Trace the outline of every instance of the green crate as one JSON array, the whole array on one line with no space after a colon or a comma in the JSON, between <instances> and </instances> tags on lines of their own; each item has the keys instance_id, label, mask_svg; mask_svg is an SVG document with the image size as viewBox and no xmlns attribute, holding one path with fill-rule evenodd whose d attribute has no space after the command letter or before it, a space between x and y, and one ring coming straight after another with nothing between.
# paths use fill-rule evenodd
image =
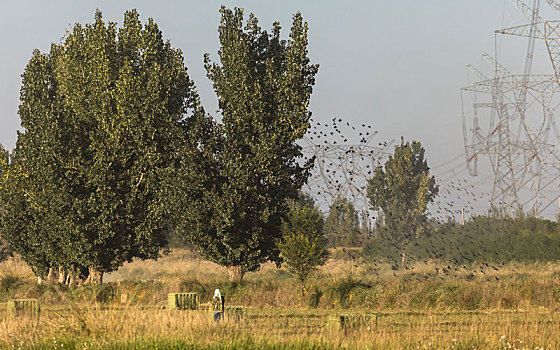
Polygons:
<instances>
[{"instance_id":1,"label":"green crate","mask_svg":"<svg viewBox=\"0 0 560 350\"><path fill-rule=\"evenodd\" d=\"M199 300L197 293L168 293L168 308L172 310L198 310Z\"/></svg>"},{"instance_id":2,"label":"green crate","mask_svg":"<svg viewBox=\"0 0 560 350\"><path fill-rule=\"evenodd\" d=\"M245 307L241 306L226 306L225 309L225 315L226 319L232 321L236 322L240 322L244 320L246 314L246 310Z\"/></svg>"},{"instance_id":3,"label":"green crate","mask_svg":"<svg viewBox=\"0 0 560 350\"><path fill-rule=\"evenodd\" d=\"M21 313L30 314L39 314L40 310L40 306L37 299L10 299L7 303L7 313L10 315L23 314Z\"/></svg>"}]
</instances>

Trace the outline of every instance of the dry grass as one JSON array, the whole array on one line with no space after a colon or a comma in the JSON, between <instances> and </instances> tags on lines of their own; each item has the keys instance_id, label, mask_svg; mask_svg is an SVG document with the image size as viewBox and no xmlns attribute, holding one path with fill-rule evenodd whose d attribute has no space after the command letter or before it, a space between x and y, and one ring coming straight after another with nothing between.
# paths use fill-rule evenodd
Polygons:
<instances>
[{"instance_id":1,"label":"dry grass","mask_svg":"<svg viewBox=\"0 0 560 350\"><path fill-rule=\"evenodd\" d=\"M497 348L537 348L556 349L560 346L559 321L554 312L526 312L438 313L434 312L416 313L379 313L377 323L370 329L363 328L346 332L329 327L328 319L334 313L323 311L266 310L251 310L243 323L226 322L215 325L207 311L175 312L158 309L140 309L136 307L128 307L120 309L106 309L98 307L75 308L46 312L38 319L27 318L11 319L4 316L0 320L0 344L20 344L30 346L35 344L63 342L69 339L76 339L94 346L109 342L135 343L144 339L178 339L201 346L215 344L232 344L241 339L251 339L258 343L263 342L296 344L303 339L318 344L335 344L350 348Z\"/></svg>"},{"instance_id":2,"label":"dry grass","mask_svg":"<svg viewBox=\"0 0 560 350\"><path fill-rule=\"evenodd\" d=\"M36 279L32 271L26 263L21 259L17 257L10 257L4 261L0 262L0 277L8 275L16 275L26 279Z\"/></svg>"},{"instance_id":3,"label":"dry grass","mask_svg":"<svg viewBox=\"0 0 560 350\"><path fill-rule=\"evenodd\" d=\"M257 272L247 274L245 283L230 285L225 269L202 259L193 251L181 249L156 261L136 261L107 276L105 284L70 290L53 286L37 287L30 269L17 258L0 263L0 284L5 276L19 276L22 285L3 292L3 297L38 297L44 306L40 318L9 317L0 309L0 347L13 345L49 349L63 345L67 348L151 348L157 345L161 348L215 348L225 344L231 348L292 348L297 349L320 348L451 348L455 349L560 348L560 321L556 314L560 304L560 263L511 264L494 269L481 263L442 272L447 265L436 261L415 264L408 269L395 271L385 264L372 265L342 256L329 260L308 284L308 297L300 298L298 282L284 271L269 263ZM175 312L164 309L167 292L196 291L207 301L216 286L225 292L229 303L248 306L248 315L242 324L225 322L217 326L205 311ZM374 329L361 329L347 333L329 326L329 319L344 313L375 313L378 318ZM318 308L309 308L309 301L316 298Z\"/></svg>"},{"instance_id":4,"label":"dry grass","mask_svg":"<svg viewBox=\"0 0 560 350\"><path fill-rule=\"evenodd\" d=\"M157 260L143 260L137 259L131 263L126 264L117 271L106 275L103 279L108 282L114 281L135 280L146 280L163 279L180 276L203 276L210 279L219 279L226 278L228 274L227 269L209 261L202 259L199 254L189 249L176 249L168 255L163 255Z\"/></svg>"}]
</instances>

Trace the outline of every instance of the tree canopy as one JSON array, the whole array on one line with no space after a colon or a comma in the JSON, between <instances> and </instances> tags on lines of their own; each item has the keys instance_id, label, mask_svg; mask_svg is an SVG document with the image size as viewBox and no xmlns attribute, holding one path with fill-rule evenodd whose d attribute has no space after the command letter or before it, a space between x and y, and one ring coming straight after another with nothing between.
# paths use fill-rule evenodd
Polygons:
<instances>
[{"instance_id":1,"label":"tree canopy","mask_svg":"<svg viewBox=\"0 0 560 350\"><path fill-rule=\"evenodd\" d=\"M335 247L340 246L344 246L348 247L353 246L359 246L364 235L361 229L359 216L352 202L343 197L337 197L330 206L330 210L325 223L325 229L329 242L330 246Z\"/></svg>"},{"instance_id":2,"label":"tree canopy","mask_svg":"<svg viewBox=\"0 0 560 350\"><path fill-rule=\"evenodd\" d=\"M384 223L379 227L379 233L400 245L401 249L405 250L404 245L420 233L427 219L426 214L427 206L438 193L438 187L434 177L430 174L428 165L424 155L425 151L420 142L406 142L402 139L401 144L395 146L394 154L390 156L383 166L376 166L373 177L368 181L368 197L372 209L383 212Z\"/></svg>"},{"instance_id":3,"label":"tree canopy","mask_svg":"<svg viewBox=\"0 0 560 350\"><path fill-rule=\"evenodd\" d=\"M208 77L213 83L218 99L221 123L207 116L199 118L196 128L197 152L188 151L184 156L180 177L182 182L177 186L178 227L185 237L206 258L230 269L232 279L241 279L244 272L256 270L266 260L281 262L275 242L281 237L281 219L288 211L286 199L297 198L299 190L308 178L312 160L302 162L301 148L297 143L307 131L311 115L308 106L318 67L310 63L307 51L307 26L300 13L294 15L289 40L280 39L280 24L274 23L270 33L260 28L256 17L251 14L244 27L243 11L237 8L233 10L221 7L221 20L218 31L221 47L218 53L219 63L211 62L209 55L204 58ZM199 179L202 185L192 186L191 179Z\"/></svg>"},{"instance_id":4,"label":"tree canopy","mask_svg":"<svg viewBox=\"0 0 560 350\"><path fill-rule=\"evenodd\" d=\"M183 61L182 52L163 40L161 31L151 18L142 26L137 11L125 12L122 29L115 23L105 23L100 12L96 12L94 24L76 24L60 43L52 44L49 53L35 51L23 74L19 113L24 131L19 134L10 167L16 174L4 185L9 187L2 196L8 203L1 219L0 233L39 275L44 275L47 268L60 266L67 270L86 267L100 279L100 273L112 271L133 258L155 258L164 242L168 226L164 184L179 162L178 150L188 132L187 113L199 110L198 97Z\"/></svg>"}]
</instances>

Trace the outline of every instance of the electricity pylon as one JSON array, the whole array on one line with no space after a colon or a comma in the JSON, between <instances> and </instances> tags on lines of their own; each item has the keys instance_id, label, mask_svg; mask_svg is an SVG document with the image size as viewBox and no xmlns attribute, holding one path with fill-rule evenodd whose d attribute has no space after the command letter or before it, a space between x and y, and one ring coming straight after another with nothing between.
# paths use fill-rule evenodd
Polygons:
<instances>
[{"instance_id":1,"label":"electricity pylon","mask_svg":"<svg viewBox=\"0 0 560 350\"><path fill-rule=\"evenodd\" d=\"M326 211L339 196L351 201L363 220L370 221L367 197L367 180L373 176L374 169L384 161L389 153L393 142L380 142L376 140L377 132L369 125L355 126L341 119L334 118L331 123L315 123L304 138L303 152L309 157L315 156L315 164L306 188Z\"/></svg>"},{"instance_id":2,"label":"electricity pylon","mask_svg":"<svg viewBox=\"0 0 560 350\"><path fill-rule=\"evenodd\" d=\"M479 156L484 155L488 156L494 175L491 206L512 215L524 210L540 216L553 205L557 209L556 201L560 198L557 182L560 178L560 152L558 148L560 137L554 116L558 103L556 95L559 89L560 63L560 21L545 21L539 14L540 0L534 0L532 8L520 0L513 0L529 23L495 31L496 35L508 35L527 38L528 42L526 54L524 73L516 75L512 73L489 54L483 54L483 58L494 70L489 74L470 65L468 66L469 78L474 77L475 82L460 91L463 104L463 128L467 166L471 175L477 176ZM547 52L552 68L552 75L531 75L536 40L542 40L546 43ZM546 0L553 8L560 9L560 5L552 0ZM469 97L472 104L467 106L464 101ZM470 126L467 122L467 116L473 117Z\"/></svg>"}]
</instances>

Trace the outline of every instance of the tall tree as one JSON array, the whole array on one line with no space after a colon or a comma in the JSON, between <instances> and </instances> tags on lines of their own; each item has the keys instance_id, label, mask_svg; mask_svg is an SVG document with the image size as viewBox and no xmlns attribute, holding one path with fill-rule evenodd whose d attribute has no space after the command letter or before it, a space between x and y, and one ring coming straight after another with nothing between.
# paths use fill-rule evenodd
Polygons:
<instances>
[{"instance_id":1,"label":"tall tree","mask_svg":"<svg viewBox=\"0 0 560 350\"><path fill-rule=\"evenodd\" d=\"M116 23L105 24L99 11L95 15L94 24L76 25L61 43L52 45L48 54L35 51L24 72L19 113L24 131L18 135L13 164L26 176L26 180L18 180L13 189L16 202L25 209L29 246L13 246L40 273L45 273L45 267L60 267L65 270L88 267L91 282L100 282L104 272L112 271L133 258L156 258L160 247L164 245L168 225L163 183L179 162L178 150L188 132L186 114L193 110L199 111L198 98L183 61L182 53L163 40L161 31L151 18L142 26L137 11L125 12L123 27L118 29ZM17 228L23 224L17 205L8 206L3 218L0 233L11 243L18 240ZM44 266L33 260L32 256L42 256ZM21 193L30 194L22 201Z\"/></svg>"},{"instance_id":2,"label":"tall tree","mask_svg":"<svg viewBox=\"0 0 560 350\"><path fill-rule=\"evenodd\" d=\"M402 265L406 263L406 246L414 238L421 233L427 219L426 214L427 206L438 193L435 177L431 176L427 162L424 157L425 151L420 142L415 141L405 143L401 138L401 144L395 147L394 154L390 156L383 166L376 167L373 177L368 181L368 199L373 210L382 211L385 224L379 228L379 233L397 244L402 252Z\"/></svg>"},{"instance_id":3,"label":"tall tree","mask_svg":"<svg viewBox=\"0 0 560 350\"><path fill-rule=\"evenodd\" d=\"M2 238L7 241L14 250L22 255L23 259L30 266L37 276L45 276L49 268L49 256L53 256L56 251L56 242L49 242L40 238L41 225L34 219L40 215L40 209L37 204L37 198L38 194L37 187L32 184L27 173L23 171L17 158L2 149L2 157L0 157L0 201L2 205L0 212L0 231Z\"/></svg>"},{"instance_id":4,"label":"tall tree","mask_svg":"<svg viewBox=\"0 0 560 350\"><path fill-rule=\"evenodd\" d=\"M8 177L9 175L9 152L4 149L2 144L0 144L0 219L5 206L3 198L3 193L5 193L6 189L3 185ZM0 261L4 260L7 256L11 255L11 249L8 245L6 241L0 237Z\"/></svg>"},{"instance_id":5,"label":"tall tree","mask_svg":"<svg viewBox=\"0 0 560 350\"><path fill-rule=\"evenodd\" d=\"M205 66L217 95L222 119L220 124L208 117L200 118L197 128L197 152L185 154L178 194L180 212L177 225L185 237L206 258L228 268L231 280L241 280L245 272L257 270L264 261L280 262L279 251L274 243L281 237L280 224L288 209L286 199L297 198L299 190L308 178L312 160L300 164L301 148L297 143L307 131L311 115L308 108L318 66L311 64L307 54L307 26L298 12L294 17L289 40L280 40L280 25L274 22L271 34L261 29L255 16L251 14L243 28L243 11L237 8L233 10L222 7L219 34L221 47L218 53L221 63L212 63L208 55L205 56ZM203 182L203 186L191 186L190 181L194 177ZM180 198L196 198L185 201Z\"/></svg>"},{"instance_id":6,"label":"tall tree","mask_svg":"<svg viewBox=\"0 0 560 350\"><path fill-rule=\"evenodd\" d=\"M325 227L326 234L329 240L330 246L356 246L360 245L361 239L364 234L361 230L359 216L352 202L343 197L337 197L333 202L330 207L329 213L326 220Z\"/></svg>"}]
</instances>

